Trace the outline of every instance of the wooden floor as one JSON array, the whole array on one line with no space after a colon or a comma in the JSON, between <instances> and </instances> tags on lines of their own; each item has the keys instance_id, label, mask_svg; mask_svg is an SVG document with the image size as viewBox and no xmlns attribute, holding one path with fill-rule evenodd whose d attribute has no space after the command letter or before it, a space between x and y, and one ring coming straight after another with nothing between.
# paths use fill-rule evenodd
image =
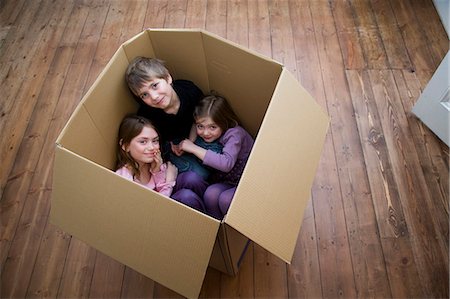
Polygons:
<instances>
[{"instance_id":1,"label":"wooden floor","mask_svg":"<svg viewBox=\"0 0 450 299\"><path fill-rule=\"evenodd\" d=\"M208 269L200 296L204 298L258 297L273 298L449 298L449 149L409 112L450 46L449 41L431 0L278 0L227 1L223 0L174 0L162 1L126 0L0 0L0 136L1 229L0 233L1 297L76 298L80 297L127 298L179 297L179 295L107 257L48 223L52 187L52 169L55 139L82 97L120 44L145 28L203 28L282 62L299 80L331 117L331 124L291 266L286 264L256 244L251 244L237 277L230 277L213 269Z\"/></svg>"}]
</instances>

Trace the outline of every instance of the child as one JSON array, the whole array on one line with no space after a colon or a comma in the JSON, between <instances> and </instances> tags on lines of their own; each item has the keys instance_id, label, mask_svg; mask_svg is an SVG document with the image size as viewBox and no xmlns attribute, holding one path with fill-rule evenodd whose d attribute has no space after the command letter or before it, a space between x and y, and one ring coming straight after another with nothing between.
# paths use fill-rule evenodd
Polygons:
<instances>
[{"instance_id":1,"label":"child","mask_svg":"<svg viewBox=\"0 0 450 299\"><path fill-rule=\"evenodd\" d=\"M128 115L121 122L118 135L117 168L116 173L128 179L136 182L150 189L170 197L174 186L177 174L177 168L169 162L166 164L162 162L159 141L159 136L151 122L145 118L133 115Z\"/></svg>"},{"instance_id":2,"label":"child","mask_svg":"<svg viewBox=\"0 0 450 299\"><path fill-rule=\"evenodd\" d=\"M204 209L203 203L189 197L185 200L177 194L172 194L177 175L177 168L169 162L163 163L160 149L159 136L153 124L147 119L143 117L135 115L126 115L120 125L118 134L117 167L116 173L126 178L167 196L172 196L172 198L196 209L203 211Z\"/></svg>"},{"instance_id":3,"label":"child","mask_svg":"<svg viewBox=\"0 0 450 299\"><path fill-rule=\"evenodd\" d=\"M183 140L178 146L178 150L191 153L203 161L203 164L211 167L217 170L212 176L213 184L207 187L203 198L207 213L217 219L221 220L227 212L235 192L237 186L251 151L254 141L250 134L239 125L237 117L225 99L218 96L208 96L200 101L194 112L194 116L197 134L206 142L213 142L217 139L223 146L222 153L217 153L203 148L195 144L188 139Z\"/></svg>"},{"instance_id":4,"label":"child","mask_svg":"<svg viewBox=\"0 0 450 299\"><path fill-rule=\"evenodd\" d=\"M151 120L159 130L161 139L163 157L167 159L171 150L171 144L176 144L185 138L189 138L195 141L195 130L193 126L193 111L199 100L203 97L203 93L193 82L185 80L173 80L168 70L164 65L163 61L154 58L136 57L130 64L127 69L125 75L127 83L131 91L137 98L140 105L137 114L145 117ZM207 182L200 175L193 171L186 171L179 174L174 189L174 194L176 191L176 199L183 202L202 202L201 198L207 186Z\"/></svg>"}]
</instances>

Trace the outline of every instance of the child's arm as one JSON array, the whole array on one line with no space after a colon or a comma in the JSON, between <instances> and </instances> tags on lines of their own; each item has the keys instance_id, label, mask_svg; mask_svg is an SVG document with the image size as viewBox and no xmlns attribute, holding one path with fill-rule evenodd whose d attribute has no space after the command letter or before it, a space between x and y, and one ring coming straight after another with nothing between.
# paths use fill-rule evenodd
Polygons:
<instances>
[{"instance_id":1,"label":"child's arm","mask_svg":"<svg viewBox=\"0 0 450 299\"><path fill-rule=\"evenodd\" d=\"M163 164L160 169L159 171L152 173L155 184L155 191L159 192L160 193L169 197L172 193L174 185L175 187L175 182L177 175L178 170L177 169L174 165L169 162L167 164Z\"/></svg>"},{"instance_id":2,"label":"child's arm","mask_svg":"<svg viewBox=\"0 0 450 299\"><path fill-rule=\"evenodd\" d=\"M206 154L207 150L195 144L189 139L185 139L178 144L179 149L185 152L191 153L195 155L198 158L203 161L204 158Z\"/></svg>"}]
</instances>

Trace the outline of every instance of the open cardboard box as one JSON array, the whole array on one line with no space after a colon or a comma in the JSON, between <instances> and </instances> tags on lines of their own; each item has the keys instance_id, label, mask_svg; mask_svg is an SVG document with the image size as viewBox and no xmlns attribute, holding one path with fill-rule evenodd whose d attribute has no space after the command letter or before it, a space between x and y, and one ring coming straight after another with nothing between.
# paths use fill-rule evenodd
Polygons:
<instances>
[{"instance_id":1,"label":"open cardboard box","mask_svg":"<svg viewBox=\"0 0 450 299\"><path fill-rule=\"evenodd\" d=\"M163 285L187 297L194 298L198 297L208 265L230 274L236 274L240 260L250 239L285 261L291 261L320 156L329 120L317 103L301 86L292 74L279 63L205 31L193 30L148 29L122 44L81 101L57 140L50 221L84 242ZM191 79L207 94L211 89L226 97L246 128L255 138L255 144L227 215L223 221L219 221L117 175L113 171L115 164L116 136L119 124L124 115L137 110L137 105L125 83L124 73L130 61L137 55L160 58L165 61L174 79Z\"/></svg>"}]
</instances>

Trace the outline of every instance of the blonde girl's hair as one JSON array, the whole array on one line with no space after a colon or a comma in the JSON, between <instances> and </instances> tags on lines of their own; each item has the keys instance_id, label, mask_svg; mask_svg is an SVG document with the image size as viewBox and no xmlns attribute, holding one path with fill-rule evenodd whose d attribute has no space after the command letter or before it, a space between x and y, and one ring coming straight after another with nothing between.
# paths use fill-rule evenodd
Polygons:
<instances>
[{"instance_id":1,"label":"blonde girl's hair","mask_svg":"<svg viewBox=\"0 0 450 299\"><path fill-rule=\"evenodd\" d=\"M140 176L139 164L128 152L123 149L123 147L126 147L131 143L132 139L139 135L142 131L144 127L149 127L153 129L158 133L154 125L147 118L143 117L133 114L129 114L124 117L119 127L118 133L117 154L117 160L116 169L119 169L125 166L129 166L133 176L133 179Z\"/></svg>"},{"instance_id":2,"label":"blonde girl's hair","mask_svg":"<svg viewBox=\"0 0 450 299\"><path fill-rule=\"evenodd\" d=\"M228 103L225 98L217 95L210 95L205 97L199 102L194 110L194 119L197 120L204 117L209 117L221 128L223 132L227 131L230 128L237 126L239 122L238 118Z\"/></svg>"},{"instance_id":3,"label":"blonde girl's hair","mask_svg":"<svg viewBox=\"0 0 450 299\"><path fill-rule=\"evenodd\" d=\"M128 86L134 95L138 96L139 91L144 85L146 83L154 79L167 79L170 75L168 70L165 66L164 61L156 58L150 58L139 56L134 58L128 66L126 70L125 77Z\"/></svg>"}]
</instances>

